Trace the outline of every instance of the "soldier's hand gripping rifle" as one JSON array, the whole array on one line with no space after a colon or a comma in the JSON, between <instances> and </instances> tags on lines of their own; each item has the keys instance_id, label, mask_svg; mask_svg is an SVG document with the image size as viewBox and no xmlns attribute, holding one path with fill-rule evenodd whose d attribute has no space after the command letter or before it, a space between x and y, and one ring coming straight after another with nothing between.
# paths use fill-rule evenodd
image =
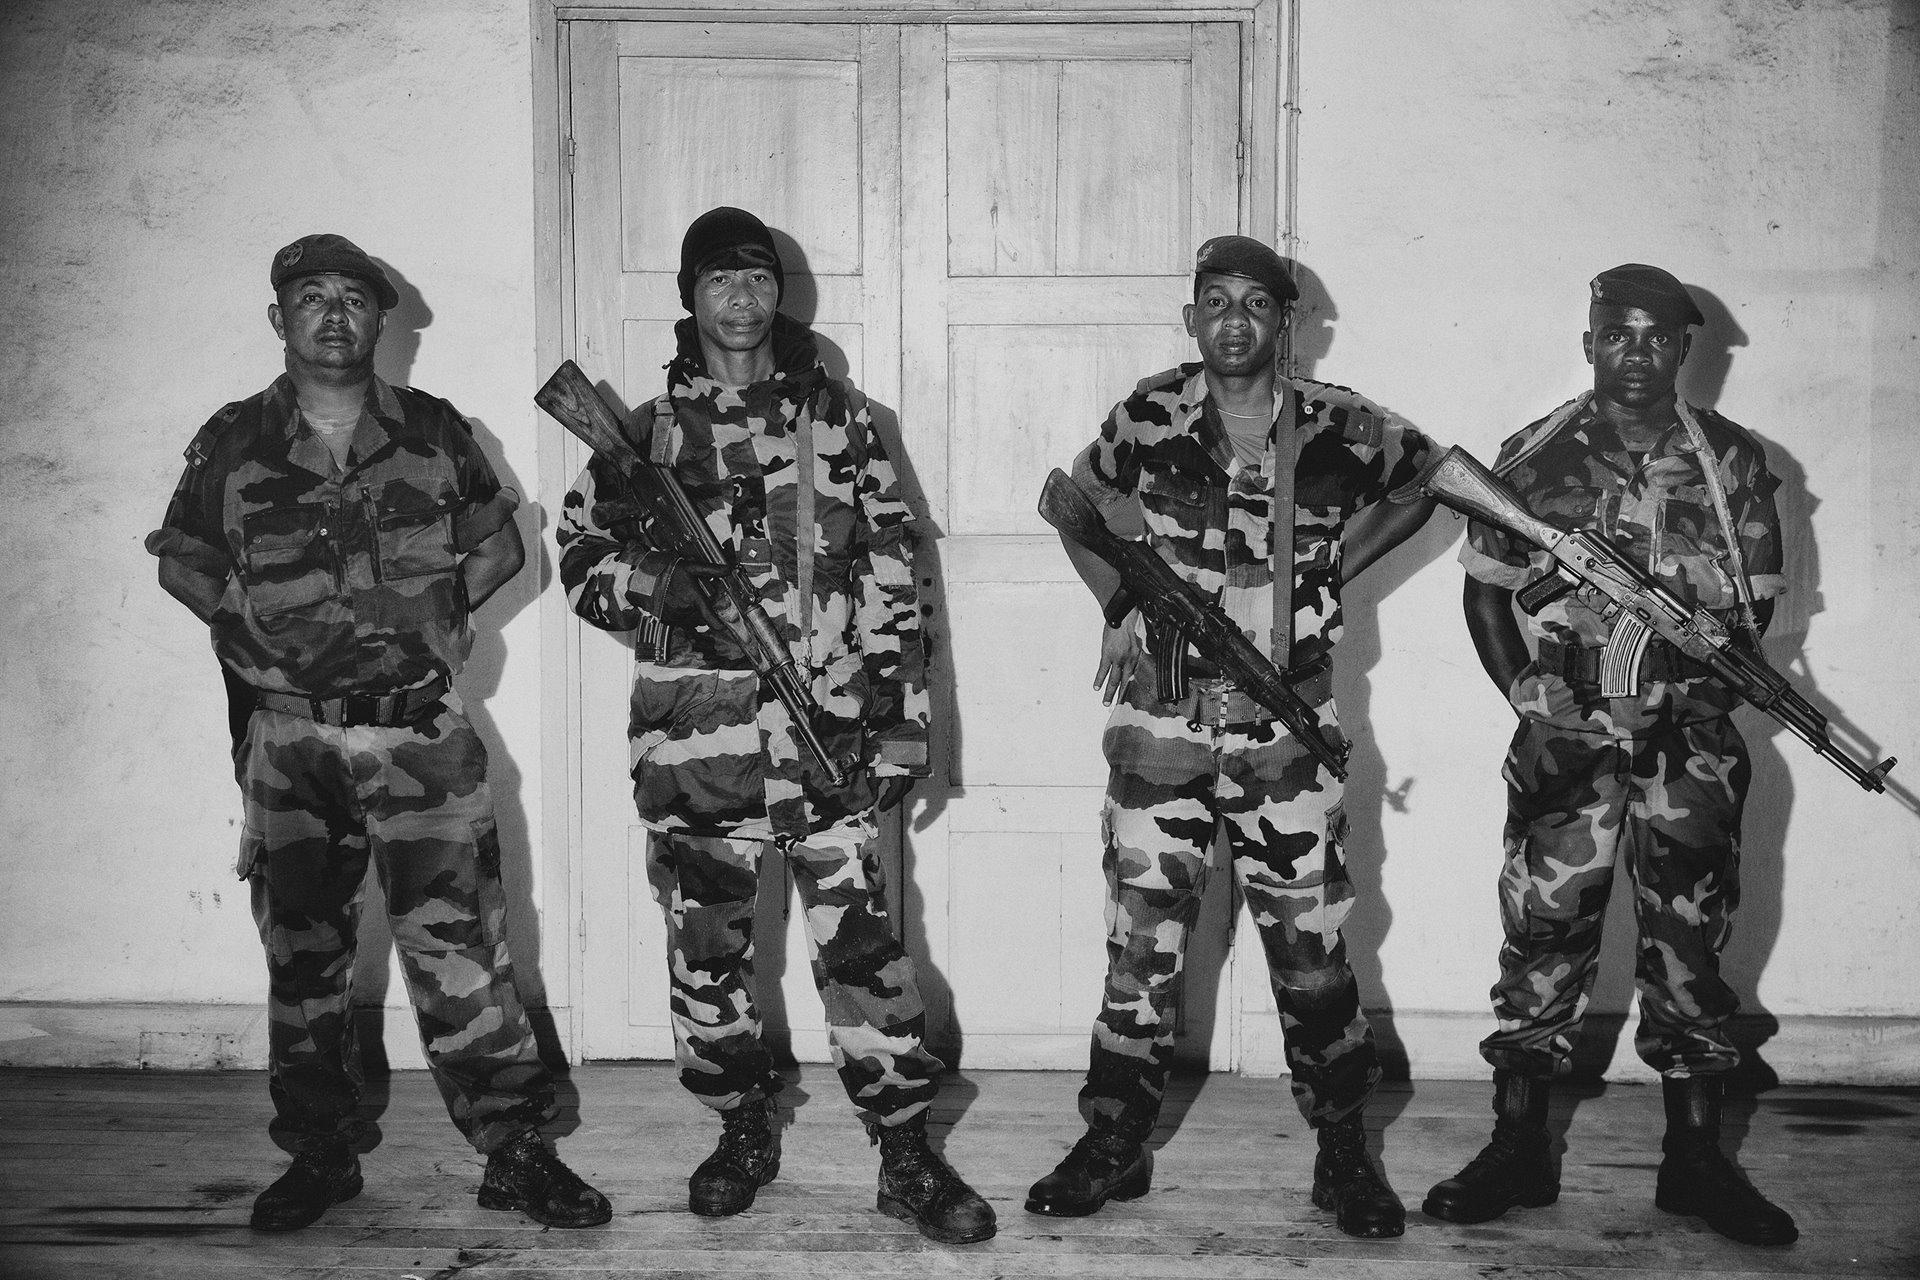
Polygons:
<instances>
[{"instance_id":1,"label":"soldier's hand gripping rifle","mask_svg":"<svg viewBox=\"0 0 1920 1280\"><path fill-rule=\"evenodd\" d=\"M1551 553L1555 568L1515 593L1521 608L1530 615L1571 591L1585 591L1590 602L1613 624L1601 661L1601 694L1610 698L1634 695L1641 661L1653 636L1657 635L1707 669L1713 678L1797 735L1864 789L1880 793L1896 760L1890 757L1868 769L1831 742L1826 718L1759 657L1735 645L1725 626L1708 612L1687 605L1651 572L1625 555L1604 536L1588 531L1566 532L1531 514L1516 492L1475 458L1456 446L1447 450L1416 479L1392 496L1403 503L1423 494L1484 523L1502 528Z\"/></svg>"},{"instance_id":2,"label":"soldier's hand gripping rifle","mask_svg":"<svg viewBox=\"0 0 1920 1280\"><path fill-rule=\"evenodd\" d=\"M793 658L739 567L694 508L673 471L642 456L621 431L618 417L575 363L567 359L534 396L536 403L625 477L650 534L681 560L721 570L715 574L688 574L712 621L730 634L746 654L757 675L784 706L804 744L836 787L846 785L850 768L829 755L812 725L818 706L798 676Z\"/></svg>"},{"instance_id":3,"label":"soldier's hand gripping rifle","mask_svg":"<svg viewBox=\"0 0 1920 1280\"><path fill-rule=\"evenodd\" d=\"M1119 574L1123 588L1105 607L1107 625L1116 627L1137 604L1145 616L1163 692L1181 688L1181 660L1188 645L1281 722L1285 728L1343 782L1347 776L1345 751L1330 744L1319 730L1317 716L1286 681L1283 674L1217 606L1205 600L1147 544L1118 537L1110 529L1094 504L1067 474L1055 468L1044 483L1038 511L1054 528L1107 563Z\"/></svg>"}]
</instances>

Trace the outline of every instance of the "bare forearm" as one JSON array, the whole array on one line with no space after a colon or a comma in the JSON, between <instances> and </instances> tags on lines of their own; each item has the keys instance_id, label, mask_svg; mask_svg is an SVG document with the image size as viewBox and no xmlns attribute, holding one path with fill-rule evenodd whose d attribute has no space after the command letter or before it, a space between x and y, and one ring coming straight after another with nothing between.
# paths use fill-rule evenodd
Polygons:
<instances>
[{"instance_id":1,"label":"bare forearm","mask_svg":"<svg viewBox=\"0 0 1920 1280\"><path fill-rule=\"evenodd\" d=\"M525 563L525 550L517 526L510 521L488 537L462 560L460 567L470 609L475 609L518 573Z\"/></svg>"},{"instance_id":2,"label":"bare forearm","mask_svg":"<svg viewBox=\"0 0 1920 1280\"><path fill-rule=\"evenodd\" d=\"M1525 640L1512 613L1512 592L1468 577L1463 591L1463 606L1469 631L1482 666L1504 697L1531 659Z\"/></svg>"},{"instance_id":3,"label":"bare forearm","mask_svg":"<svg viewBox=\"0 0 1920 1280\"><path fill-rule=\"evenodd\" d=\"M1342 583L1350 581L1396 546L1417 532L1430 516L1436 504L1432 498L1424 498L1404 505L1381 501L1362 510L1349 522L1343 539L1342 558Z\"/></svg>"}]
</instances>

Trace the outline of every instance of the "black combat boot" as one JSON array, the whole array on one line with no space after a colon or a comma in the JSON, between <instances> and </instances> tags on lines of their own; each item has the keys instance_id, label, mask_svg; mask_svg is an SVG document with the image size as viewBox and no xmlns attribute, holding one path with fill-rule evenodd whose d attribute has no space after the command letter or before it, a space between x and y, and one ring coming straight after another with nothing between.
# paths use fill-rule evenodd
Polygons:
<instances>
[{"instance_id":1,"label":"black combat boot","mask_svg":"<svg viewBox=\"0 0 1920 1280\"><path fill-rule=\"evenodd\" d=\"M1031 1187L1024 1209L1037 1214L1074 1217L1094 1214L1109 1200L1136 1200L1150 1190L1153 1158L1138 1136L1127 1129L1111 1124L1095 1124L1087 1130L1057 1167Z\"/></svg>"},{"instance_id":2,"label":"black combat boot","mask_svg":"<svg viewBox=\"0 0 1920 1280\"><path fill-rule=\"evenodd\" d=\"M356 1154L344 1143L311 1146L297 1152L289 1169L255 1199L251 1217L251 1227L264 1231L293 1231L317 1221L331 1205L351 1199L361 1193L363 1182Z\"/></svg>"},{"instance_id":3,"label":"black combat boot","mask_svg":"<svg viewBox=\"0 0 1920 1280\"><path fill-rule=\"evenodd\" d=\"M880 1148L881 1164L878 1176L877 1209L900 1220L914 1222L923 1236L947 1244L975 1243L994 1236L997 1224L993 1208L958 1176L946 1162L927 1145L924 1111L898 1126L876 1126L874 1136Z\"/></svg>"},{"instance_id":4,"label":"black combat boot","mask_svg":"<svg viewBox=\"0 0 1920 1280\"><path fill-rule=\"evenodd\" d=\"M1790 1244L1799 1236L1791 1215L1771 1203L1745 1180L1719 1147L1723 1082L1718 1075L1662 1078L1667 1127L1663 1143L1664 1158L1658 1170L1655 1206L1670 1213L1701 1217L1717 1233L1744 1243L1769 1246Z\"/></svg>"},{"instance_id":5,"label":"black combat boot","mask_svg":"<svg viewBox=\"0 0 1920 1280\"><path fill-rule=\"evenodd\" d=\"M546 1226L568 1228L602 1225L611 1219L611 1207L607 1198L571 1171L547 1146L537 1131L530 1128L489 1154L477 1201L481 1208L496 1210L517 1210Z\"/></svg>"},{"instance_id":6,"label":"black combat boot","mask_svg":"<svg viewBox=\"0 0 1920 1280\"><path fill-rule=\"evenodd\" d=\"M1550 1081L1502 1069L1495 1070L1493 1107L1496 1119L1491 1141L1458 1173L1432 1187L1421 1208L1426 1215L1453 1223L1472 1224L1495 1219L1514 1207L1538 1208L1557 1201L1560 1187L1550 1154L1551 1138L1546 1123L1550 1092Z\"/></svg>"},{"instance_id":7,"label":"black combat boot","mask_svg":"<svg viewBox=\"0 0 1920 1280\"><path fill-rule=\"evenodd\" d=\"M697 1215L713 1217L734 1215L752 1206L759 1188L771 1182L779 1173L780 1159L776 1103L769 1096L745 1102L722 1113L723 1132L714 1151L698 1166L689 1179L689 1209Z\"/></svg>"},{"instance_id":8,"label":"black combat boot","mask_svg":"<svg viewBox=\"0 0 1920 1280\"><path fill-rule=\"evenodd\" d=\"M1386 1186L1368 1154L1362 1112L1357 1109L1345 1118L1317 1128L1319 1152L1314 1169L1312 1200L1317 1207L1335 1214L1338 1228L1347 1235L1365 1238L1397 1237L1404 1232L1405 1210L1397 1196Z\"/></svg>"}]
</instances>

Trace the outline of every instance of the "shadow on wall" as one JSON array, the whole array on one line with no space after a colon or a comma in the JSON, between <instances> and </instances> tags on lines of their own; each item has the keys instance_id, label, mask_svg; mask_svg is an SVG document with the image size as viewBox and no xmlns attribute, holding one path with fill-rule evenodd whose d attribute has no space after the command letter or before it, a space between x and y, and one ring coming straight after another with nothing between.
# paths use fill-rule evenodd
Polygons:
<instances>
[{"instance_id":1,"label":"shadow on wall","mask_svg":"<svg viewBox=\"0 0 1920 1280\"><path fill-rule=\"evenodd\" d=\"M1385 862L1392 854L1385 843L1383 814L1386 807L1405 813L1418 780L1411 776L1393 780L1372 732L1373 704L1370 674L1384 656L1378 603L1428 565L1449 554L1464 525L1437 513L1420 530L1344 588L1342 595L1343 635L1335 655L1335 683L1341 726L1353 744L1344 801L1350 831L1345 853L1355 901L1343 933L1362 1002L1373 1024L1384 1071L1389 1078L1407 1078L1409 1056L1393 1022L1394 1003L1387 988L1381 954L1395 916L1383 890ZM1293 260L1289 263L1300 293L1290 331L1287 368L1302 379L1337 381L1319 367L1333 348L1338 310L1325 283L1312 268Z\"/></svg>"},{"instance_id":2,"label":"shadow on wall","mask_svg":"<svg viewBox=\"0 0 1920 1280\"><path fill-rule=\"evenodd\" d=\"M502 630L513 617L534 601L555 575L545 536L546 515L537 504L523 501L533 489L508 466L500 440L480 418L468 417L474 436L502 483L524 496L517 518L528 562L514 581L501 588L473 617L473 648L456 682L468 717L488 751L488 777L502 857L502 877L507 903L505 929L517 987L540 1042L542 1058L550 1068L565 1074L565 1053L552 1017L540 964L540 916L534 905L531 827L525 806L522 770L507 748L488 704L500 685L508 654ZM355 1000L361 1025L361 1044L370 1081L386 1070L381 1032L387 1002L394 1000L391 933L383 911L364 913L354 975ZM390 385L410 385L410 373L434 314L419 290L390 262L376 259L396 288L400 301L389 313L376 356L376 371ZM459 405L458 388L426 388L431 392ZM374 885L368 884L369 902L381 902Z\"/></svg>"}]
</instances>

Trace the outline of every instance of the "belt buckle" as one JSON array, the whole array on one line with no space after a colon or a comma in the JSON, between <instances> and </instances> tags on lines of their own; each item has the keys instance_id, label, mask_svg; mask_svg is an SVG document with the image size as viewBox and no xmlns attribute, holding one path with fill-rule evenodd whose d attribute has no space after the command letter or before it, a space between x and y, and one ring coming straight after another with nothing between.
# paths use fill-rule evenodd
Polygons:
<instances>
[{"instance_id":1,"label":"belt buckle","mask_svg":"<svg viewBox=\"0 0 1920 1280\"><path fill-rule=\"evenodd\" d=\"M341 697L341 727L350 727L378 725L381 719L380 706L383 695L368 693L352 693Z\"/></svg>"}]
</instances>

